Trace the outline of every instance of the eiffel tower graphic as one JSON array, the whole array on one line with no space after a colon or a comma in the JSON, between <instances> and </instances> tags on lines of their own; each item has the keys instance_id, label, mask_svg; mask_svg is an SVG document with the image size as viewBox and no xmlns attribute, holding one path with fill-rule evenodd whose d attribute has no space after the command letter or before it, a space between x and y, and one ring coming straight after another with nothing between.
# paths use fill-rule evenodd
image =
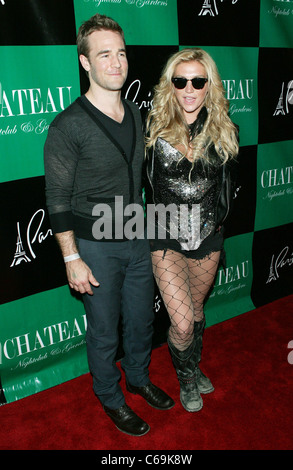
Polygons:
<instances>
[{"instance_id":1,"label":"eiffel tower graphic","mask_svg":"<svg viewBox=\"0 0 293 470\"><path fill-rule=\"evenodd\" d=\"M274 256L273 254L270 267L269 276L266 282L266 284L270 283L272 281L276 281L277 279L276 275L275 275L273 267Z\"/></svg>"},{"instance_id":2,"label":"eiffel tower graphic","mask_svg":"<svg viewBox=\"0 0 293 470\"><path fill-rule=\"evenodd\" d=\"M206 16L204 15L217 16L218 14L217 6L216 4L216 0L204 0L204 2L202 6L202 8L198 16ZM211 1L213 3L213 7L211 3Z\"/></svg>"},{"instance_id":3,"label":"eiffel tower graphic","mask_svg":"<svg viewBox=\"0 0 293 470\"><path fill-rule=\"evenodd\" d=\"M11 267L15 266L19 264L23 261L27 262L31 262L31 261L28 256L27 256L22 244L19 227L19 222L17 222L17 233L16 250L12 264L9 266Z\"/></svg>"},{"instance_id":4,"label":"eiffel tower graphic","mask_svg":"<svg viewBox=\"0 0 293 470\"><path fill-rule=\"evenodd\" d=\"M285 112L283 106L283 97L284 83L283 81L282 88L278 103L273 115L274 116L276 116L280 114L285 115Z\"/></svg>"}]
</instances>

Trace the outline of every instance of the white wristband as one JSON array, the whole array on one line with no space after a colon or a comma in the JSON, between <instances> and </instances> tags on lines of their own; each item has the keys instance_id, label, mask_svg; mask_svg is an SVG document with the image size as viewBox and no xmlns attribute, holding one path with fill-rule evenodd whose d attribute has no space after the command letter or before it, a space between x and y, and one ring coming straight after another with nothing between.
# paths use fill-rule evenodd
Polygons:
<instances>
[{"instance_id":1,"label":"white wristband","mask_svg":"<svg viewBox=\"0 0 293 470\"><path fill-rule=\"evenodd\" d=\"M80 258L80 255L77 253L64 257L64 262L67 263L67 262L75 260Z\"/></svg>"}]
</instances>

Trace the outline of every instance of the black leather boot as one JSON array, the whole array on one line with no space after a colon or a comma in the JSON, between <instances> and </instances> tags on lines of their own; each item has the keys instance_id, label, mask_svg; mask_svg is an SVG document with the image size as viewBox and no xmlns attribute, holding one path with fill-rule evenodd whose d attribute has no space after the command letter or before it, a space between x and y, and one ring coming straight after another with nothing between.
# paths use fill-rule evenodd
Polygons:
<instances>
[{"instance_id":1,"label":"black leather boot","mask_svg":"<svg viewBox=\"0 0 293 470\"><path fill-rule=\"evenodd\" d=\"M197 375L194 348L194 341L186 350L182 351L178 350L171 342L168 337L168 344L172 359L177 375L180 385L180 400L183 406L187 411L192 412L198 411L202 408L203 404L197 384Z\"/></svg>"},{"instance_id":2,"label":"black leather boot","mask_svg":"<svg viewBox=\"0 0 293 470\"><path fill-rule=\"evenodd\" d=\"M213 392L214 388L209 378L205 376L205 375L200 369L198 365L201 359L202 344L204 328L205 328L205 318L199 322L194 322L194 352L196 368L197 384L200 394L207 394Z\"/></svg>"}]
</instances>

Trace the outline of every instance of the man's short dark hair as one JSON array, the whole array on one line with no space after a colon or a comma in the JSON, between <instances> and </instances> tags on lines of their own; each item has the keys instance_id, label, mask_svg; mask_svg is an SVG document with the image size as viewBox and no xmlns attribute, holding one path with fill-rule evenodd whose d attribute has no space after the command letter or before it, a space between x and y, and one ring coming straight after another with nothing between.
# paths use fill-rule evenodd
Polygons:
<instances>
[{"instance_id":1,"label":"man's short dark hair","mask_svg":"<svg viewBox=\"0 0 293 470\"><path fill-rule=\"evenodd\" d=\"M109 17L97 13L88 20L86 21L80 26L77 37L77 41L78 55L83 55L89 58L89 53L88 36L92 33L96 31L108 30L119 33L125 43L124 33L121 27L116 21Z\"/></svg>"}]
</instances>

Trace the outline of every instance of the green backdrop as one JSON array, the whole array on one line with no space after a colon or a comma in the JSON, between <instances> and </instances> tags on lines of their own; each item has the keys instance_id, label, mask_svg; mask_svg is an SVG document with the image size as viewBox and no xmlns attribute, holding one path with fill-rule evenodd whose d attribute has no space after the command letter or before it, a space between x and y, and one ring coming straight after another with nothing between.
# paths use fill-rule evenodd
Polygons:
<instances>
[{"instance_id":1,"label":"green backdrop","mask_svg":"<svg viewBox=\"0 0 293 470\"><path fill-rule=\"evenodd\" d=\"M207 327L213 325L292 293L293 279L292 211L293 181L293 0L50 0L6 0L0 3L0 183L1 251L0 310L0 359L1 403L12 402L88 372L85 344L86 321L82 301L71 292L66 282L63 262L51 232L44 196L43 148L49 124L55 116L87 89L87 80L79 66L75 42L76 33L81 23L97 12L111 16L121 24L125 32L130 70L123 94L137 103L144 117L151 104L152 90L169 55L184 47L198 46L207 50L217 63L230 105L231 118L240 127L240 150L233 210L226 227L226 267L219 269L214 288L206 304ZM155 321L154 348L164 342L168 317L157 291L154 300Z\"/></svg>"}]
</instances>

